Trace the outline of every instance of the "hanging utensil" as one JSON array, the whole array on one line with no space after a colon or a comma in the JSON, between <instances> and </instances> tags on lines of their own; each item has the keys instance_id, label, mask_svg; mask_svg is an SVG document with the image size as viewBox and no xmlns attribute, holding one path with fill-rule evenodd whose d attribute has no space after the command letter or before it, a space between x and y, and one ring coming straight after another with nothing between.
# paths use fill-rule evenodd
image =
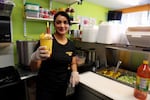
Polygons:
<instances>
[{"instance_id":1,"label":"hanging utensil","mask_svg":"<svg viewBox=\"0 0 150 100\"><path fill-rule=\"evenodd\" d=\"M115 74L117 72L120 65L121 65L122 61L119 60L115 69L114 72Z\"/></svg>"}]
</instances>

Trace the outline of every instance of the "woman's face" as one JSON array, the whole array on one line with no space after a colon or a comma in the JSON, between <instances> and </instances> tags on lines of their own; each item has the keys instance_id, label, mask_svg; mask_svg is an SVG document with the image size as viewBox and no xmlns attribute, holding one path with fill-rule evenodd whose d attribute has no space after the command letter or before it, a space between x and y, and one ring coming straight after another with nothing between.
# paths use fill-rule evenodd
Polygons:
<instances>
[{"instance_id":1,"label":"woman's face","mask_svg":"<svg viewBox=\"0 0 150 100\"><path fill-rule=\"evenodd\" d=\"M54 21L54 25L56 32L57 33L63 35L67 33L69 29L69 25L68 21L66 17L61 15L58 15L56 18L55 23Z\"/></svg>"}]
</instances>

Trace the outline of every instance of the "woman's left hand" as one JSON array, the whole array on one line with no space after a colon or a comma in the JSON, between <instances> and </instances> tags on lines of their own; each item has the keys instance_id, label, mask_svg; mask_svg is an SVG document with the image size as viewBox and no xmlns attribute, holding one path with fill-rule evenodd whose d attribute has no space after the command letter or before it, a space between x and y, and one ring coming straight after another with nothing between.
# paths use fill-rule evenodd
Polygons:
<instances>
[{"instance_id":1,"label":"woman's left hand","mask_svg":"<svg viewBox=\"0 0 150 100\"><path fill-rule=\"evenodd\" d=\"M71 72L70 82L73 88L74 86L75 88L75 84L76 86L79 82L79 73L76 71L72 71L74 72Z\"/></svg>"}]
</instances>

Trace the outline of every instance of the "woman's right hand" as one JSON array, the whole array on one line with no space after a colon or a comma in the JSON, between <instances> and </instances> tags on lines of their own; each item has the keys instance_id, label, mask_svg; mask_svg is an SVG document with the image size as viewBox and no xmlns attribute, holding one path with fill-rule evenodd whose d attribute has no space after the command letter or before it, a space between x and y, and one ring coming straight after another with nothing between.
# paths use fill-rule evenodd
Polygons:
<instances>
[{"instance_id":1,"label":"woman's right hand","mask_svg":"<svg viewBox=\"0 0 150 100\"><path fill-rule=\"evenodd\" d=\"M46 48L46 46L41 46L31 55L31 59L32 61L45 60L50 57L50 53Z\"/></svg>"}]
</instances>

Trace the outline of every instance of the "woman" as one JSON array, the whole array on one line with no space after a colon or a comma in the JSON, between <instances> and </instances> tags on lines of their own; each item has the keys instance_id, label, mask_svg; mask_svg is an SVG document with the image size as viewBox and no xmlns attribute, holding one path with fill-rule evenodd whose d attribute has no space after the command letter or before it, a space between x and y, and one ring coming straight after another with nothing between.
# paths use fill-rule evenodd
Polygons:
<instances>
[{"instance_id":1,"label":"woman","mask_svg":"<svg viewBox=\"0 0 150 100\"><path fill-rule=\"evenodd\" d=\"M74 87L79 81L79 75L77 70L77 66L75 54L75 48L73 42L68 39L67 40L66 34L68 33L70 24L71 24L70 21L68 14L65 12L62 11L55 14L54 18L54 22L55 32L53 35L53 42L52 55L50 55L48 49L47 51L45 46L40 46L40 43L37 44L35 52L32 54L30 64L31 67L35 67L39 68L39 70L37 78L37 95L36 93L37 100L52 100L65 99L66 93L67 88L69 80L70 80L71 85ZM69 68L69 65L72 72L69 74L68 66Z\"/></svg>"}]
</instances>

